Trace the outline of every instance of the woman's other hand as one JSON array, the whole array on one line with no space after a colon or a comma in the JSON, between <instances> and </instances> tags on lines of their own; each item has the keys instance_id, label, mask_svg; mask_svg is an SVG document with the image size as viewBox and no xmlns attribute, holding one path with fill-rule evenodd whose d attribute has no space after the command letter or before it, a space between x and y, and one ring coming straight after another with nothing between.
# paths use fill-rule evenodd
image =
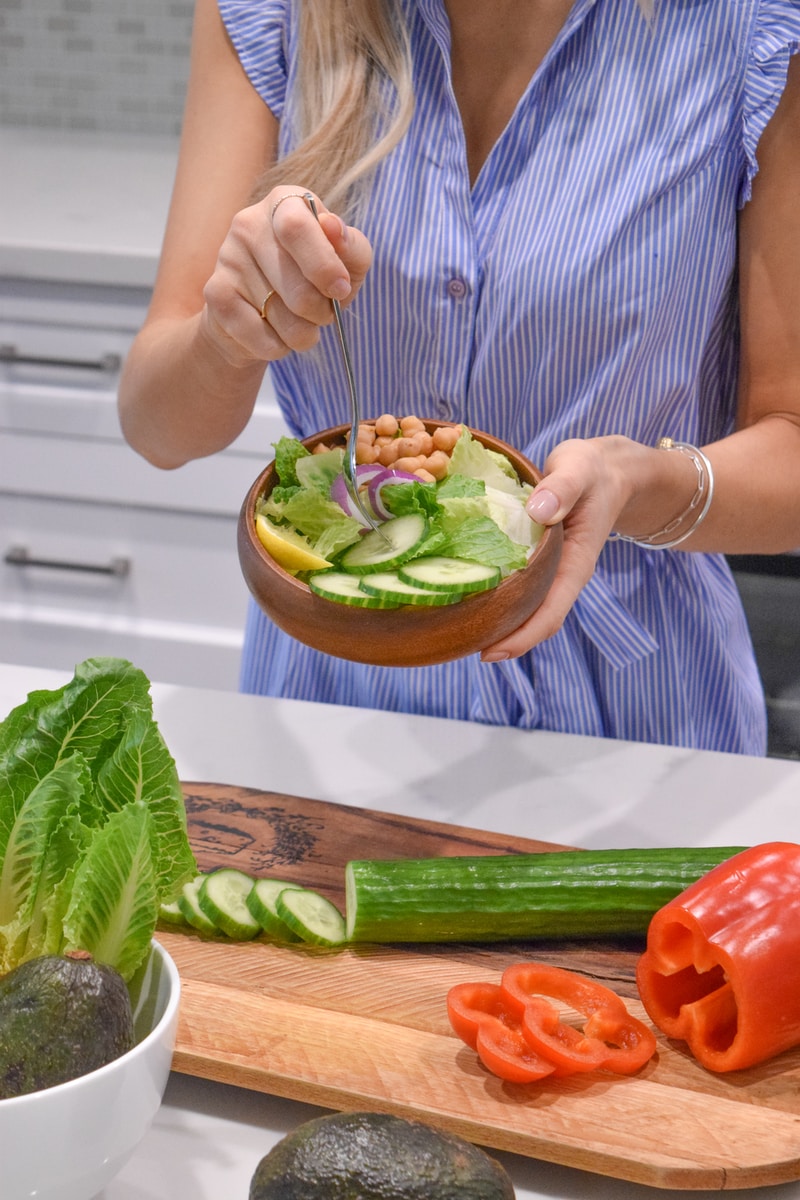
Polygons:
<instances>
[{"instance_id":1,"label":"woman's other hand","mask_svg":"<svg viewBox=\"0 0 800 1200\"><path fill-rule=\"evenodd\" d=\"M517 657L557 633L594 570L600 554L612 530L631 536L643 536L660 529L685 508L697 486L696 469L685 455L666 453L621 436L610 436L588 439L570 439L556 446L545 462L542 478L526 504L530 517L544 526L563 522L564 536L562 555L553 584L539 609L513 633L483 651L482 660L488 662Z\"/></svg>"}]
</instances>

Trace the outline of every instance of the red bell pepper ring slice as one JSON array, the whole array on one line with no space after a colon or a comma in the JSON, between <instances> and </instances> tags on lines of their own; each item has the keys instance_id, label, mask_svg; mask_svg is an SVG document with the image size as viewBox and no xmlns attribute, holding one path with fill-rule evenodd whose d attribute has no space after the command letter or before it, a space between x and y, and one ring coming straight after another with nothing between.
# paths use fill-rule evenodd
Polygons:
<instances>
[{"instance_id":1,"label":"red bell pepper ring slice","mask_svg":"<svg viewBox=\"0 0 800 1200\"><path fill-rule=\"evenodd\" d=\"M656 913L649 926L646 949L637 966L637 982L642 1001L654 1024L668 1036L685 1041L696 1060L713 1072L726 1072L759 1064L800 1043L800 844L774 842L758 845L737 854L710 871Z\"/></svg>"},{"instance_id":2,"label":"red bell pepper ring slice","mask_svg":"<svg viewBox=\"0 0 800 1200\"><path fill-rule=\"evenodd\" d=\"M598 1070L606 1070L619 1074L631 1074L639 1070L655 1053L656 1037L647 1026L629 1013L624 1001L615 993L601 984L564 969L537 963L521 963L509 967L502 976L501 992L522 1023L522 1031L532 1048L553 1062L559 1075ZM552 1000L560 1001L587 1019L581 1030L563 1020Z\"/></svg>"},{"instance_id":3,"label":"red bell pepper ring slice","mask_svg":"<svg viewBox=\"0 0 800 1200\"><path fill-rule=\"evenodd\" d=\"M457 1035L476 1052L486 1068L501 1079L516 1083L534 1082L554 1073L553 1064L534 1051L524 1036L519 1021L504 1000L499 985L477 982L456 985L450 989L447 998L447 1012L452 1027Z\"/></svg>"}]
</instances>

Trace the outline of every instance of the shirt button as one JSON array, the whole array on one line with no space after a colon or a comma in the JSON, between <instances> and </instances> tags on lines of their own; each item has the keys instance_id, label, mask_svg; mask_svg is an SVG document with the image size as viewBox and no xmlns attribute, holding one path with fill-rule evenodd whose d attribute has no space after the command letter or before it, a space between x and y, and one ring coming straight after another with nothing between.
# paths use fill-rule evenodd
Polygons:
<instances>
[{"instance_id":1,"label":"shirt button","mask_svg":"<svg viewBox=\"0 0 800 1200\"><path fill-rule=\"evenodd\" d=\"M448 400L444 399L440 399L437 403L436 406L439 417L443 420L451 420L453 415L454 408Z\"/></svg>"},{"instance_id":2,"label":"shirt button","mask_svg":"<svg viewBox=\"0 0 800 1200\"><path fill-rule=\"evenodd\" d=\"M450 297L457 300L463 299L467 293L467 286L464 280L455 276L447 283L447 291Z\"/></svg>"}]
</instances>

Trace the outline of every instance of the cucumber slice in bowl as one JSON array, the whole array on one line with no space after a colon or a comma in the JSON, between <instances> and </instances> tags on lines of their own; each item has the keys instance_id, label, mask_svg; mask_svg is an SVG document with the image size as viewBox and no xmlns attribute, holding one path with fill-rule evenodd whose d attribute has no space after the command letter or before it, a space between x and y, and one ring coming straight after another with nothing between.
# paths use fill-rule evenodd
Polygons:
<instances>
[{"instance_id":1,"label":"cucumber slice in bowl","mask_svg":"<svg viewBox=\"0 0 800 1200\"><path fill-rule=\"evenodd\" d=\"M365 534L357 543L345 550L338 561L338 566L345 572L359 575L394 568L414 557L422 545L427 534L427 520L420 514L412 513L383 522L379 529Z\"/></svg>"},{"instance_id":2,"label":"cucumber slice in bowl","mask_svg":"<svg viewBox=\"0 0 800 1200\"><path fill-rule=\"evenodd\" d=\"M307 580L310 590L323 598L347 605L364 608L397 608L398 604L378 595L370 595L359 587L359 576L341 571L324 571L311 576Z\"/></svg>"},{"instance_id":3,"label":"cucumber slice in bowl","mask_svg":"<svg viewBox=\"0 0 800 1200\"><path fill-rule=\"evenodd\" d=\"M444 605L456 602L461 598L460 593L452 592L436 591L411 584L401 579L398 571L378 571L358 577L360 588L369 595L384 599L394 605L400 604L423 605Z\"/></svg>"},{"instance_id":4,"label":"cucumber slice in bowl","mask_svg":"<svg viewBox=\"0 0 800 1200\"><path fill-rule=\"evenodd\" d=\"M397 571L400 579L411 584L438 592L466 594L488 590L496 586L500 581L501 574L499 568L473 561L441 556L430 556L417 558L400 566Z\"/></svg>"},{"instance_id":5,"label":"cucumber slice in bowl","mask_svg":"<svg viewBox=\"0 0 800 1200\"><path fill-rule=\"evenodd\" d=\"M221 931L234 940L240 941L252 939L262 931L261 926L247 906L247 897L255 881L244 872L231 868L222 868L205 876L197 896L198 904L201 910Z\"/></svg>"}]
</instances>

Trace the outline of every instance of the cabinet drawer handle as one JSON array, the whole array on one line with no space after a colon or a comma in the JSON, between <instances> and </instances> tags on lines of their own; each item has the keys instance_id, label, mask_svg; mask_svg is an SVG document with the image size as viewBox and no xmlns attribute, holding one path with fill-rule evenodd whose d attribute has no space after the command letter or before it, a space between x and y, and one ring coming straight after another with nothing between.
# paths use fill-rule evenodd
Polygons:
<instances>
[{"instance_id":1,"label":"cabinet drawer handle","mask_svg":"<svg viewBox=\"0 0 800 1200\"><path fill-rule=\"evenodd\" d=\"M40 355L23 354L15 344L3 343L0 347L0 362L11 364L76 369L97 371L102 373L113 374L119 371L122 361L121 355L113 352L100 355L97 359L73 359Z\"/></svg>"},{"instance_id":2,"label":"cabinet drawer handle","mask_svg":"<svg viewBox=\"0 0 800 1200\"><path fill-rule=\"evenodd\" d=\"M122 579L129 574L131 567L130 559L126 557L113 557L106 563L93 563L76 560L53 559L34 556L26 546L12 546L5 552L4 561L7 565L18 567L34 567L106 575Z\"/></svg>"}]
</instances>

